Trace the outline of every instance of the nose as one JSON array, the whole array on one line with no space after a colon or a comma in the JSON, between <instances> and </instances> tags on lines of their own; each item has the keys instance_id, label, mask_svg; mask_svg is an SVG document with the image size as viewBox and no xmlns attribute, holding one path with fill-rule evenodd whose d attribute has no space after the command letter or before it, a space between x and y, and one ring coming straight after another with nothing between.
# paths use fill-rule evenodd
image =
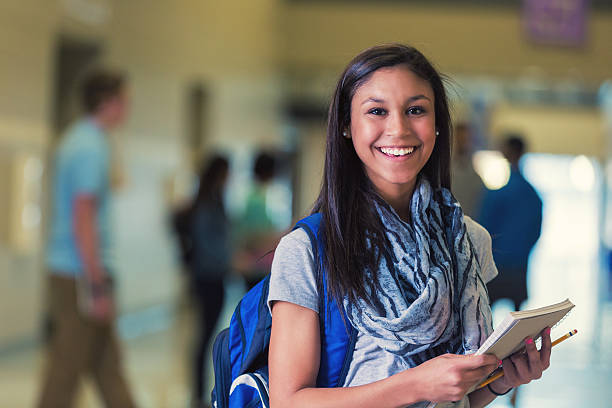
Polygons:
<instances>
[{"instance_id":1,"label":"nose","mask_svg":"<svg viewBox=\"0 0 612 408\"><path fill-rule=\"evenodd\" d=\"M387 135L393 137L401 137L406 135L410 133L411 129L410 122L408 118L403 114L398 112L394 112L389 114L387 119L386 130Z\"/></svg>"}]
</instances>

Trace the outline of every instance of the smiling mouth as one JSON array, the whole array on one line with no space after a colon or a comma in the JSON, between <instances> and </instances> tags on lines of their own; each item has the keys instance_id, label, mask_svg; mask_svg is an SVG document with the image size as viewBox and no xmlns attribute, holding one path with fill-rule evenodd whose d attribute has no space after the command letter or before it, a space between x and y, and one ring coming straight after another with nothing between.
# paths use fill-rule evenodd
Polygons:
<instances>
[{"instance_id":1,"label":"smiling mouth","mask_svg":"<svg viewBox=\"0 0 612 408\"><path fill-rule=\"evenodd\" d=\"M408 156L418 149L418 146L411 146L409 147L376 147L376 149L385 155L389 157L399 157Z\"/></svg>"}]
</instances>

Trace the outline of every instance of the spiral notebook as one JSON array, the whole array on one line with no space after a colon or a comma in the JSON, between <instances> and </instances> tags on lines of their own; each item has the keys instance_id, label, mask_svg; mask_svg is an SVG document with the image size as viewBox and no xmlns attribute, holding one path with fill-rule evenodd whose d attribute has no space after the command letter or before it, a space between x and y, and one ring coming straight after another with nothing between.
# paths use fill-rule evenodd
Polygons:
<instances>
[{"instance_id":1,"label":"spiral notebook","mask_svg":"<svg viewBox=\"0 0 612 408\"><path fill-rule=\"evenodd\" d=\"M485 341L475 354L493 354L499 359L503 359L517 352L522 350L525 346L524 342L525 338L530 337L536 340L540 337L542 330L547 327L553 327L563 320L575 305L568 298L567 300L558 303L535 309L514 312L510 312L508 316L496 327L494 331ZM452 405L447 403L429 403L426 408L441 408Z\"/></svg>"},{"instance_id":2,"label":"spiral notebook","mask_svg":"<svg viewBox=\"0 0 612 408\"><path fill-rule=\"evenodd\" d=\"M494 331L486 340L475 354L493 354L499 359L503 359L521 350L524 346L524 339L530 337L536 340L539 338L542 330L547 327L552 327L558 324L570 311L575 306L568 298L567 300L558 303L536 309L512 312L496 327Z\"/></svg>"}]
</instances>

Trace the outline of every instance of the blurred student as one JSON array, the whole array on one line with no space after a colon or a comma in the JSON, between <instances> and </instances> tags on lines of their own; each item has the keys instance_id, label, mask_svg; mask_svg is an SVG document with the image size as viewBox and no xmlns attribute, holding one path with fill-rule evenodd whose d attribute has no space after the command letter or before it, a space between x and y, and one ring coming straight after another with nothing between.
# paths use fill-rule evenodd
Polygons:
<instances>
[{"instance_id":1,"label":"blurred student","mask_svg":"<svg viewBox=\"0 0 612 408\"><path fill-rule=\"evenodd\" d=\"M276 174L276 160L270 153L262 152L256 156L253 169L254 184L247 197L245 209L239 220L237 228L240 252L236 266L243 275L247 286L247 290L255 286L270 270L272 258L271 250L274 249L279 238L279 233L268 213L266 198L269 186Z\"/></svg>"},{"instance_id":2,"label":"blurred student","mask_svg":"<svg viewBox=\"0 0 612 408\"><path fill-rule=\"evenodd\" d=\"M85 114L71 126L63 137L55 155L54 167L53 206L46 262L50 274L48 278L50 311L53 327L49 347L48 363L38 407L71 407L78 383L87 373L92 376L107 407L135 407L122 370L118 338L115 329L115 302L109 253L110 239L109 227L110 173L110 151L108 133L124 122L128 107L125 77L118 73L109 71L100 71L88 76L82 87L82 104Z\"/></svg>"},{"instance_id":3,"label":"blurred student","mask_svg":"<svg viewBox=\"0 0 612 408\"><path fill-rule=\"evenodd\" d=\"M480 176L475 171L472 163L473 147L472 135L468 124L464 122L460 122L455 126L454 139L454 147L452 155L451 168L453 194L460 203L464 213L472 217L476 217L479 212L482 198L485 188Z\"/></svg>"},{"instance_id":4,"label":"blurred student","mask_svg":"<svg viewBox=\"0 0 612 408\"><path fill-rule=\"evenodd\" d=\"M200 175L198 192L191 204L175 216L175 225L179 238L183 260L189 275L190 287L195 303L198 326L198 332L193 355L193 386L192 407L197 408L204 407L206 378L206 352L222 309L225 294L224 279L230 272L231 252L229 237L230 226L226 215L223 197L229 170L229 162L224 156L213 156L204 167Z\"/></svg>"},{"instance_id":5,"label":"blurred student","mask_svg":"<svg viewBox=\"0 0 612 408\"><path fill-rule=\"evenodd\" d=\"M498 190L488 190L483 199L481 215L479 221L488 230L492 237L493 256L499 271L499 276L488 284L489 293L491 304L502 298L510 299L514 304L515 309L519 310L522 303L528 298L527 287L527 271L529 254L540 236L542 223L542 202L538 194L531 184L524 177L519 168L519 162L526 149L525 143L520 135L507 135L502 147L502 152L511 165L511 171L509 181L505 186Z\"/></svg>"}]
</instances>

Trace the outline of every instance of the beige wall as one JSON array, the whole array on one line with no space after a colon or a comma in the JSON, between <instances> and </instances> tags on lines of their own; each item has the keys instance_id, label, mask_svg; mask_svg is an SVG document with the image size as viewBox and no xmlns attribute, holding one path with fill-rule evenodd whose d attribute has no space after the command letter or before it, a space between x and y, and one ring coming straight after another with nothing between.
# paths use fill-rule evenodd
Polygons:
<instances>
[{"instance_id":1,"label":"beige wall","mask_svg":"<svg viewBox=\"0 0 612 408\"><path fill-rule=\"evenodd\" d=\"M208 87L211 111L207 113L205 152L215 149L236 149L264 140L275 144L281 139L276 116L278 98L273 69L275 51L271 8L275 1L250 2L240 9L232 2L215 3L188 0L180 2L117 1L107 41L108 49L107 59L110 64L125 67L131 78L132 116L118 136L126 169L127 185L117 196L115 211L118 268L123 278L123 305L127 310L162 301L172 301L177 289L177 269L173 238L169 233L167 220L169 208L164 196L164 184L184 166L187 157L185 138L186 103L188 86L196 80Z\"/></svg>"},{"instance_id":2,"label":"beige wall","mask_svg":"<svg viewBox=\"0 0 612 408\"><path fill-rule=\"evenodd\" d=\"M43 158L47 144L50 85L51 47L51 34L53 30L54 5L42 4L27 0L23 2L0 2L0 99L0 157L3 173L0 177L1 191L8 194L0 197L3 202L0 225L3 229L0 241L0 318L2 325L0 344L34 331L38 323L38 312L41 302L40 292L41 274L40 252L36 250L23 253L17 248L12 232L13 226L20 215L15 208L15 197L10 193L23 178L16 172L18 159L22 154L36 154Z\"/></svg>"},{"instance_id":3,"label":"beige wall","mask_svg":"<svg viewBox=\"0 0 612 408\"><path fill-rule=\"evenodd\" d=\"M184 136L187 86L196 81L209 86L211 110L208 114L206 149L242 150L259 143L270 145L282 143L279 107L285 90L281 73L293 70L305 71L315 78L322 72L325 89L349 58L362 49L378 42L405 41L423 49L443 71L469 75L482 73L515 78L526 65L539 65L550 77L563 77L573 68L589 83L596 83L606 77L612 64L612 17L609 13L592 15L588 46L581 50L534 46L522 42L518 15L503 8L484 11L475 9L374 6L363 4L357 6L293 3L277 0L226 1L196 0L159 1L143 0L94 0L88 1L22 0L0 2L0 159L4 170L15 157L34 155L44 160L49 151L54 47L59 35L98 42L103 46L105 63L127 70L131 82L132 114L127 124L116 134L127 183L117 195L114 207L118 270L121 283L121 304L124 311L135 310L157 302L171 302L176 291L176 265L166 221L167 209L163 186L176 172L190 166ZM36 332L42 300L42 248L19 253L7 241L5 231L0 231L0 322L4 322L0 337L0 346ZM300 211L307 211L319 189L323 155L323 129L303 128ZM99 22L78 16L67 4L92 4L102 13ZM0 229L11 223L11 202L0 196ZM520 123L521 112L507 111L495 123ZM10 191L9 180L0 174L0 192ZM588 113L579 123L596 128ZM537 128L533 134L544 135L560 131ZM534 148L551 149L552 143L545 146L535 141ZM596 151L600 140L593 140L589 151ZM571 134L562 140L573 148Z\"/></svg>"},{"instance_id":4,"label":"beige wall","mask_svg":"<svg viewBox=\"0 0 612 408\"><path fill-rule=\"evenodd\" d=\"M539 46L525 41L519 8L495 7L484 9L476 7L428 6L410 4L400 5L361 3L355 5L319 2L297 2L285 5L281 28L283 34L281 66L289 73L303 79L304 85L297 91L319 98L329 98L336 79L348 61L360 51L373 45L392 42L400 42L413 45L424 52L442 72L461 78L480 75L512 81L535 72L543 81L569 80L595 87L611 76L612 52L609 41L612 36L612 12L591 12L588 23L588 39L584 48L576 49L567 47ZM524 131L533 151L566 154L584 154L601 158L605 157L607 136L604 131L602 114L596 109L525 107L503 105L494 107L490 124L491 146L495 147L500 133L508 129ZM300 196L300 208L305 208L313 202L318 190L310 181L320 176L312 164L307 164ZM311 146L304 150L309 163L322 163L324 151ZM323 141L325 132L323 128L304 130L309 140ZM457 94L455 100L455 114L466 109L465 95ZM455 91L462 93L461 85Z\"/></svg>"},{"instance_id":5,"label":"beige wall","mask_svg":"<svg viewBox=\"0 0 612 408\"><path fill-rule=\"evenodd\" d=\"M53 7L36 8L32 1L24 1L18 6L13 2L0 2L0 52L1 58L0 71L0 118L2 125L0 132L0 141L17 138L39 144L46 138L45 130L48 113L48 100L50 92L50 83L51 45L54 20L49 16L49 12L53 13Z\"/></svg>"},{"instance_id":6,"label":"beige wall","mask_svg":"<svg viewBox=\"0 0 612 408\"><path fill-rule=\"evenodd\" d=\"M491 112L491 148L499 148L499 142L504 133L510 131L518 131L524 135L529 144L529 150L533 152L576 155L581 154L598 158L602 160L606 159L607 150L605 122L603 113L595 109L565 108L557 108L530 106L499 105Z\"/></svg>"},{"instance_id":7,"label":"beige wall","mask_svg":"<svg viewBox=\"0 0 612 408\"><path fill-rule=\"evenodd\" d=\"M211 105L214 109L206 126L211 137L205 144L205 149L223 148L227 150L265 140L269 144L279 143L278 106L280 95L277 76L277 0L262 0L254 2L221 2L186 0L172 2L160 1L97 1L87 2L101 7L102 19L95 23L82 18L66 8L67 1L27 0L0 4L0 113L0 153L4 164L20 152L39 154L44 160L51 138L50 119L54 48L59 35L93 41L102 45L106 64L124 69L129 74L132 105L131 117L124 127L116 133L126 184L116 195L114 202L114 231L122 310L129 311L162 302L172 302L177 291L177 266L167 222L168 210L164 189L167 180L189 163L184 142L187 88L194 80L210 85ZM19 253L4 240L0 244L0 320L3 324L0 340L0 347L35 333L43 301L43 248L34 248L26 254ZM1 210L11 206L6 199L1 198ZM0 223L0 227L11 223L5 217Z\"/></svg>"},{"instance_id":8,"label":"beige wall","mask_svg":"<svg viewBox=\"0 0 612 408\"><path fill-rule=\"evenodd\" d=\"M300 156L300 160L298 168L300 180L298 196L298 201L296 206L297 210L296 218L300 218L309 214L316 199L321 189L323 173L323 165L325 157L325 131L319 127L310 125L301 127L300 131L301 135Z\"/></svg>"},{"instance_id":9,"label":"beige wall","mask_svg":"<svg viewBox=\"0 0 612 408\"><path fill-rule=\"evenodd\" d=\"M376 44L390 42L401 42L413 45L421 50L432 59L443 72L498 75L511 77L520 75L526 66L540 66L548 76L563 77L571 70L577 70L580 76L592 83L598 83L609 77L612 64L612 49L608 40L612 37L612 13L599 11L590 13L588 24L588 41L583 49L534 45L526 42L522 30L519 9L514 10L508 7L490 7L485 10L477 7L431 7L408 4L404 6L384 4L374 6L370 3L331 5L320 2L300 2L286 8L282 29L285 33L283 45L282 62L289 67L315 67L340 69L360 50Z\"/></svg>"}]
</instances>

